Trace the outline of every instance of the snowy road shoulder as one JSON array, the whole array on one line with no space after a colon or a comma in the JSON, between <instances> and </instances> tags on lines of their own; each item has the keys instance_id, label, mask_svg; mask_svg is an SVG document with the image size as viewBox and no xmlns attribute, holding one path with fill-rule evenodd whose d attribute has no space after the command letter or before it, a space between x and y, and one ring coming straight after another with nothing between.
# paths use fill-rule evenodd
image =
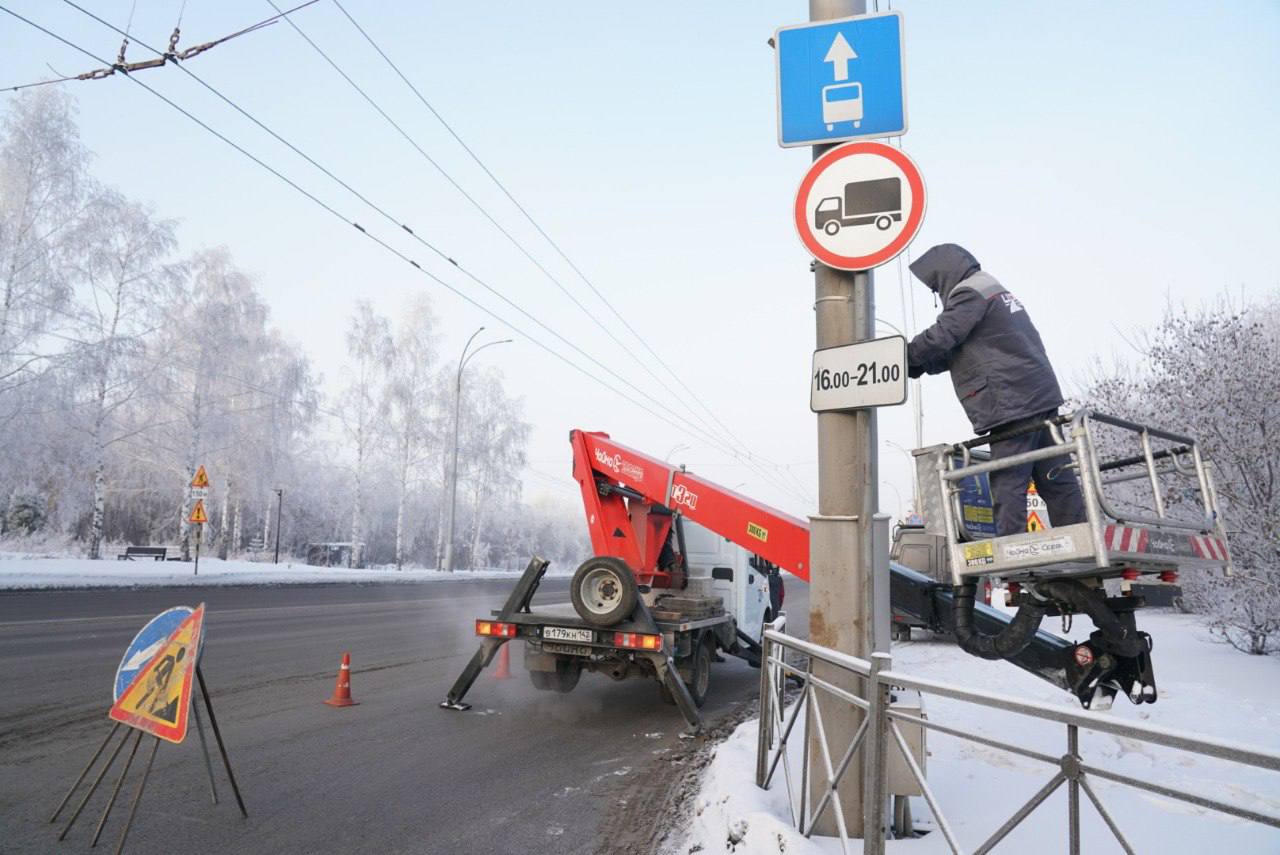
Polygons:
<instances>
[{"instance_id":1,"label":"snowy road shoulder","mask_svg":"<svg viewBox=\"0 0 1280 855\"><path fill-rule=\"evenodd\" d=\"M1162 695L1155 706L1134 707L1120 699L1111 711L1095 715L1132 720L1280 751L1280 659L1248 656L1212 640L1193 616L1149 612L1141 621L1156 639L1156 672ZM842 851L836 839L804 839L792 826L785 778L780 767L768 792L755 787L756 720L742 724L718 749L706 772L686 840L674 852L831 853ZM929 781L964 849L974 849L1054 775L1055 766L930 731L926 769ZM1091 786L1131 843L1141 852L1280 852L1280 830L1243 821L1206 809L1094 777ZM1280 774L1096 732L1081 731L1081 753L1086 763L1155 783L1193 791L1271 815L1280 815ZM894 670L1078 710L1072 698L1018 669L969 657L946 640L894 644ZM936 697L926 699L926 713L932 721L1057 756L1067 749L1064 726ZM1067 793L1061 787L999 846L1012 852L1066 853ZM1104 853L1122 851L1088 800L1082 800L1082 851ZM888 852L932 854L950 851L937 831L920 838L888 842ZM911 800L918 827L934 828L928 808L919 797ZM792 774L798 785L801 752L789 752Z\"/></svg>"},{"instance_id":2,"label":"snowy road shoulder","mask_svg":"<svg viewBox=\"0 0 1280 855\"><path fill-rule=\"evenodd\" d=\"M223 560L201 557L197 576L192 562L93 560L76 558L16 556L0 554L0 590L67 588L174 587L244 585L412 583L432 581L462 581L518 577L522 571L497 570L463 571L451 573L415 568L398 571L393 568L375 568L359 569L319 567L287 562L276 564L239 560Z\"/></svg>"}]
</instances>

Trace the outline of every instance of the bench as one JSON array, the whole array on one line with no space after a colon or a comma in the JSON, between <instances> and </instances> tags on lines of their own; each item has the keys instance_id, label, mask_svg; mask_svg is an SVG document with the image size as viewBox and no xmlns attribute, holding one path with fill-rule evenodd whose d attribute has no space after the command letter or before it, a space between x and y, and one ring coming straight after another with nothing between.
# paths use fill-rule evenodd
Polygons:
<instances>
[{"instance_id":1,"label":"bench","mask_svg":"<svg viewBox=\"0 0 1280 855\"><path fill-rule=\"evenodd\" d=\"M155 561L162 561L166 560L167 554L167 547L141 546L130 546L126 548L125 552L117 556L117 560L132 560L144 558L149 558Z\"/></svg>"}]
</instances>

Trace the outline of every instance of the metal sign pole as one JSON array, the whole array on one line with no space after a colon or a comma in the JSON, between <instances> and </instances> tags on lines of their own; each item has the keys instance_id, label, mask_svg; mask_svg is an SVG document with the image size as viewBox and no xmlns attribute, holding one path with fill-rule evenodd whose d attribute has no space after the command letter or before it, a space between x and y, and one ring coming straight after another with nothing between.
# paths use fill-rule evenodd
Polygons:
<instances>
[{"instance_id":1,"label":"metal sign pole","mask_svg":"<svg viewBox=\"0 0 1280 855\"><path fill-rule=\"evenodd\" d=\"M863 659L870 654L871 569L873 565L873 520L877 507L876 412L873 407L850 412L818 413L819 515L813 519L811 555L810 640ZM873 276L870 272L848 273L814 262L817 348L835 347L874 338ZM831 755L840 756L854 738L864 714L854 706L840 704L821 709L824 728L811 728L807 749L813 768L822 768L823 748L817 743L825 732ZM863 837L862 775L850 773L841 781L838 797L850 837ZM809 0L810 19L815 21L866 14L866 0ZM814 663L814 675L865 697L864 681L839 670ZM833 836L838 833L835 811L825 811L815 824L814 833ZM822 775L809 779L809 801L816 804L821 800L828 783ZM815 160L832 146L813 146Z\"/></svg>"},{"instance_id":2,"label":"metal sign pole","mask_svg":"<svg viewBox=\"0 0 1280 855\"><path fill-rule=\"evenodd\" d=\"M203 525L199 523L196 524L195 545L193 575L198 577L198 568L201 540Z\"/></svg>"}]
</instances>

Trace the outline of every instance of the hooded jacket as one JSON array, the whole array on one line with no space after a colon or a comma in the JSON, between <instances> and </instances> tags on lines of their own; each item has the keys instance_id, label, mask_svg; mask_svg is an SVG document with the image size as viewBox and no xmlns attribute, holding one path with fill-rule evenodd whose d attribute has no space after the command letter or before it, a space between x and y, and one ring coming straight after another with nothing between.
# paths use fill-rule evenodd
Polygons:
<instances>
[{"instance_id":1,"label":"hooded jacket","mask_svg":"<svg viewBox=\"0 0 1280 855\"><path fill-rule=\"evenodd\" d=\"M1021 302L988 273L982 271L976 258L955 243L935 246L910 265L911 272L939 296L944 308L934 324L915 337L908 345L908 372L910 377L950 371L954 389L977 434L985 433L996 427L1057 408L1064 402L1061 391L1040 337Z\"/></svg>"}]
</instances>

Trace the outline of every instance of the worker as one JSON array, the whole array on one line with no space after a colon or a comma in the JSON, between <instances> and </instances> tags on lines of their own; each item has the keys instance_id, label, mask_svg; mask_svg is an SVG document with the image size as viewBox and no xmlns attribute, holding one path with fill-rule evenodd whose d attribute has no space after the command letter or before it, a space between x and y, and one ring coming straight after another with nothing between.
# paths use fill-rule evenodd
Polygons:
<instances>
[{"instance_id":1,"label":"worker","mask_svg":"<svg viewBox=\"0 0 1280 855\"><path fill-rule=\"evenodd\" d=\"M957 244L935 245L910 265L911 272L936 294L943 308L935 323L915 337L908 345L908 373L911 378L950 371L953 386L976 434L1000 434L1041 423L1056 416L1064 400L1041 339L1021 301L981 267L975 257ZM1053 525L1070 525L1087 519L1078 483L1067 455L990 471L997 536L1026 532L1026 491L1032 479L1045 502ZM1046 427L989 444L993 461L1054 444Z\"/></svg>"}]
</instances>

